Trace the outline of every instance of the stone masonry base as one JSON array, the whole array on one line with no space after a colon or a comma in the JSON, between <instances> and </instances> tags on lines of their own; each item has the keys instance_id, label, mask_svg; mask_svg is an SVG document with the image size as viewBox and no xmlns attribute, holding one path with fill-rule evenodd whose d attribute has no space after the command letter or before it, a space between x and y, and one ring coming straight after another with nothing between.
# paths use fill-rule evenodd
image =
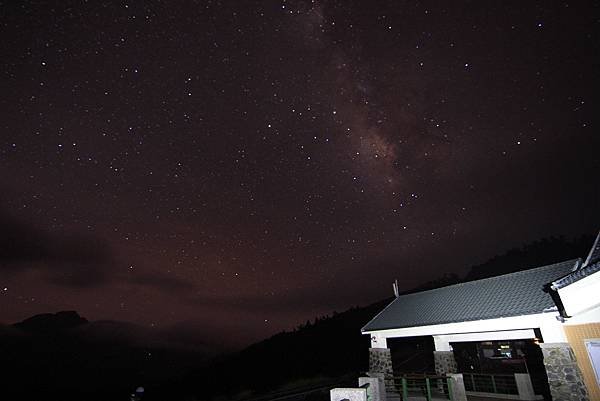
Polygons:
<instances>
[{"instance_id":1,"label":"stone masonry base","mask_svg":"<svg viewBox=\"0 0 600 401\"><path fill-rule=\"evenodd\" d=\"M568 343L540 343L543 355L545 368L547 373L548 381L553 401L570 401L574 400L585 401L589 401L587 389L583 381L583 378L572 349Z\"/></svg>"},{"instance_id":2,"label":"stone masonry base","mask_svg":"<svg viewBox=\"0 0 600 401\"><path fill-rule=\"evenodd\" d=\"M435 370L438 375L453 373L457 373L457 365L452 351L434 351L434 356Z\"/></svg>"}]
</instances>

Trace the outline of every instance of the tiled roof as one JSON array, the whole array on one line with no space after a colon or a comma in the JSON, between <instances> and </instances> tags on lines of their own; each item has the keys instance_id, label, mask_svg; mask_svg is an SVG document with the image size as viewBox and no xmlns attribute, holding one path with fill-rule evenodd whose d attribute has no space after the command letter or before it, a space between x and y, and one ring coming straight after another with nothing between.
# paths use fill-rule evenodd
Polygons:
<instances>
[{"instance_id":1,"label":"tiled roof","mask_svg":"<svg viewBox=\"0 0 600 401\"><path fill-rule=\"evenodd\" d=\"M572 271L579 259L575 259L560 263L498 276L401 296L397 298L361 330L368 331L423 326L456 322L471 321L540 313L554 305L551 296L542 290L543 286Z\"/></svg>"}]
</instances>

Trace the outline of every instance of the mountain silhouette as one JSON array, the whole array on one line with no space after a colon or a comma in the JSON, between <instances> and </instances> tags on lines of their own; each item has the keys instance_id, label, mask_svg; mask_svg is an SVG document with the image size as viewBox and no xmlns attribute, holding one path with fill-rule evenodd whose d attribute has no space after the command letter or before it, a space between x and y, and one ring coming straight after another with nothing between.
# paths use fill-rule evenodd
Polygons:
<instances>
[{"instance_id":1,"label":"mountain silhouette","mask_svg":"<svg viewBox=\"0 0 600 401\"><path fill-rule=\"evenodd\" d=\"M237 352L224 354L224 348L207 341L196 341L202 337L201 327L187 324L159 329L118 321L89 321L74 311L40 314L13 325L0 325L0 348L4 369L2 397L13 401L37 399L86 400L127 400L138 385L145 387L144 401L168 400L246 399L265 394L300 381L314 383L351 377L354 384L357 375L368 369L369 337L361 334L360 329L392 300L386 299L367 306L352 308L345 312L317 318L300 325L294 330L280 333ZM482 264L472 267L465 277L441 272L439 277L404 293L423 290L542 265L585 255L593 242L593 236L585 236L571 241L559 238L538 241L509 251ZM407 357L402 369L415 372L430 369L428 345L408 341L396 343L396 352ZM313 395L314 401L328 399L326 392ZM417 347L422 350L422 357L410 359Z\"/></svg>"},{"instance_id":2,"label":"mountain silhouette","mask_svg":"<svg viewBox=\"0 0 600 401\"><path fill-rule=\"evenodd\" d=\"M33 316L13 325L15 327L28 332L39 333L54 332L56 331L70 329L87 324L88 320L82 317L76 311L63 311L55 313L46 313Z\"/></svg>"},{"instance_id":3,"label":"mountain silhouette","mask_svg":"<svg viewBox=\"0 0 600 401\"><path fill-rule=\"evenodd\" d=\"M167 330L156 330L125 322L109 321L90 322L73 311L39 314L13 325L0 325L0 353L3 363L3 378L2 399L19 400L45 399L78 400L128 400L132 391L139 386L150 388L159 385L169 387L167 383L202 366L219 352L206 343L182 344L171 340Z\"/></svg>"}]
</instances>

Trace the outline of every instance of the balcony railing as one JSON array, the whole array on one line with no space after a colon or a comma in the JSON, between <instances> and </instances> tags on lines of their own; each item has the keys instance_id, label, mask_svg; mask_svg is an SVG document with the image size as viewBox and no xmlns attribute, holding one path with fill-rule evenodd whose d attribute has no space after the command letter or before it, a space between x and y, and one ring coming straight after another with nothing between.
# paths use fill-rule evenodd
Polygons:
<instances>
[{"instance_id":1,"label":"balcony railing","mask_svg":"<svg viewBox=\"0 0 600 401\"><path fill-rule=\"evenodd\" d=\"M464 384L466 391L498 394L503 394L518 395L519 393L516 381L515 376L511 374L490 374L468 373L463 373Z\"/></svg>"},{"instance_id":2,"label":"balcony railing","mask_svg":"<svg viewBox=\"0 0 600 401\"><path fill-rule=\"evenodd\" d=\"M386 390L400 394L403 400L407 400L410 397L425 397L427 401L434 399L447 399L452 400L452 382L450 378L445 376L423 375L406 375L402 376L386 377Z\"/></svg>"}]
</instances>

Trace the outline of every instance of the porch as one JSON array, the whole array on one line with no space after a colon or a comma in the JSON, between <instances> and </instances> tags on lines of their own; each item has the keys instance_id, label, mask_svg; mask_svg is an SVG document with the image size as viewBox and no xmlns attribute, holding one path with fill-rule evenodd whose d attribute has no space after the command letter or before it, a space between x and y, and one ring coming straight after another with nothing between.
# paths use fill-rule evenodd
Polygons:
<instances>
[{"instance_id":1,"label":"porch","mask_svg":"<svg viewBox=\"0 0 600 401\"><path fill-rule=\"evenodd\" d=\"M401 337L397 331L385 338L379 337L374 342L378 345L385 344L386 348L370 348L370 375L384 374L389 399L399 399L403 395L401 382L402 378L407 379L408 389L405 399L428 399L426 391L419 393L419 388L425 388L427 383L421 382L413 392L410 385L417 375L401 372L421 372L422 377L427 377L432 381L430 399L449 399L448 392L438 383L441 378L460 375L466 396L470 399L501 399L538 400L549 399L549 391L543 355L538 343L540 334L535 329L517 329L491 332L478 332L410 337ZM418 354L417 358L410 357Z\"/></svg>"}]
</instances>

